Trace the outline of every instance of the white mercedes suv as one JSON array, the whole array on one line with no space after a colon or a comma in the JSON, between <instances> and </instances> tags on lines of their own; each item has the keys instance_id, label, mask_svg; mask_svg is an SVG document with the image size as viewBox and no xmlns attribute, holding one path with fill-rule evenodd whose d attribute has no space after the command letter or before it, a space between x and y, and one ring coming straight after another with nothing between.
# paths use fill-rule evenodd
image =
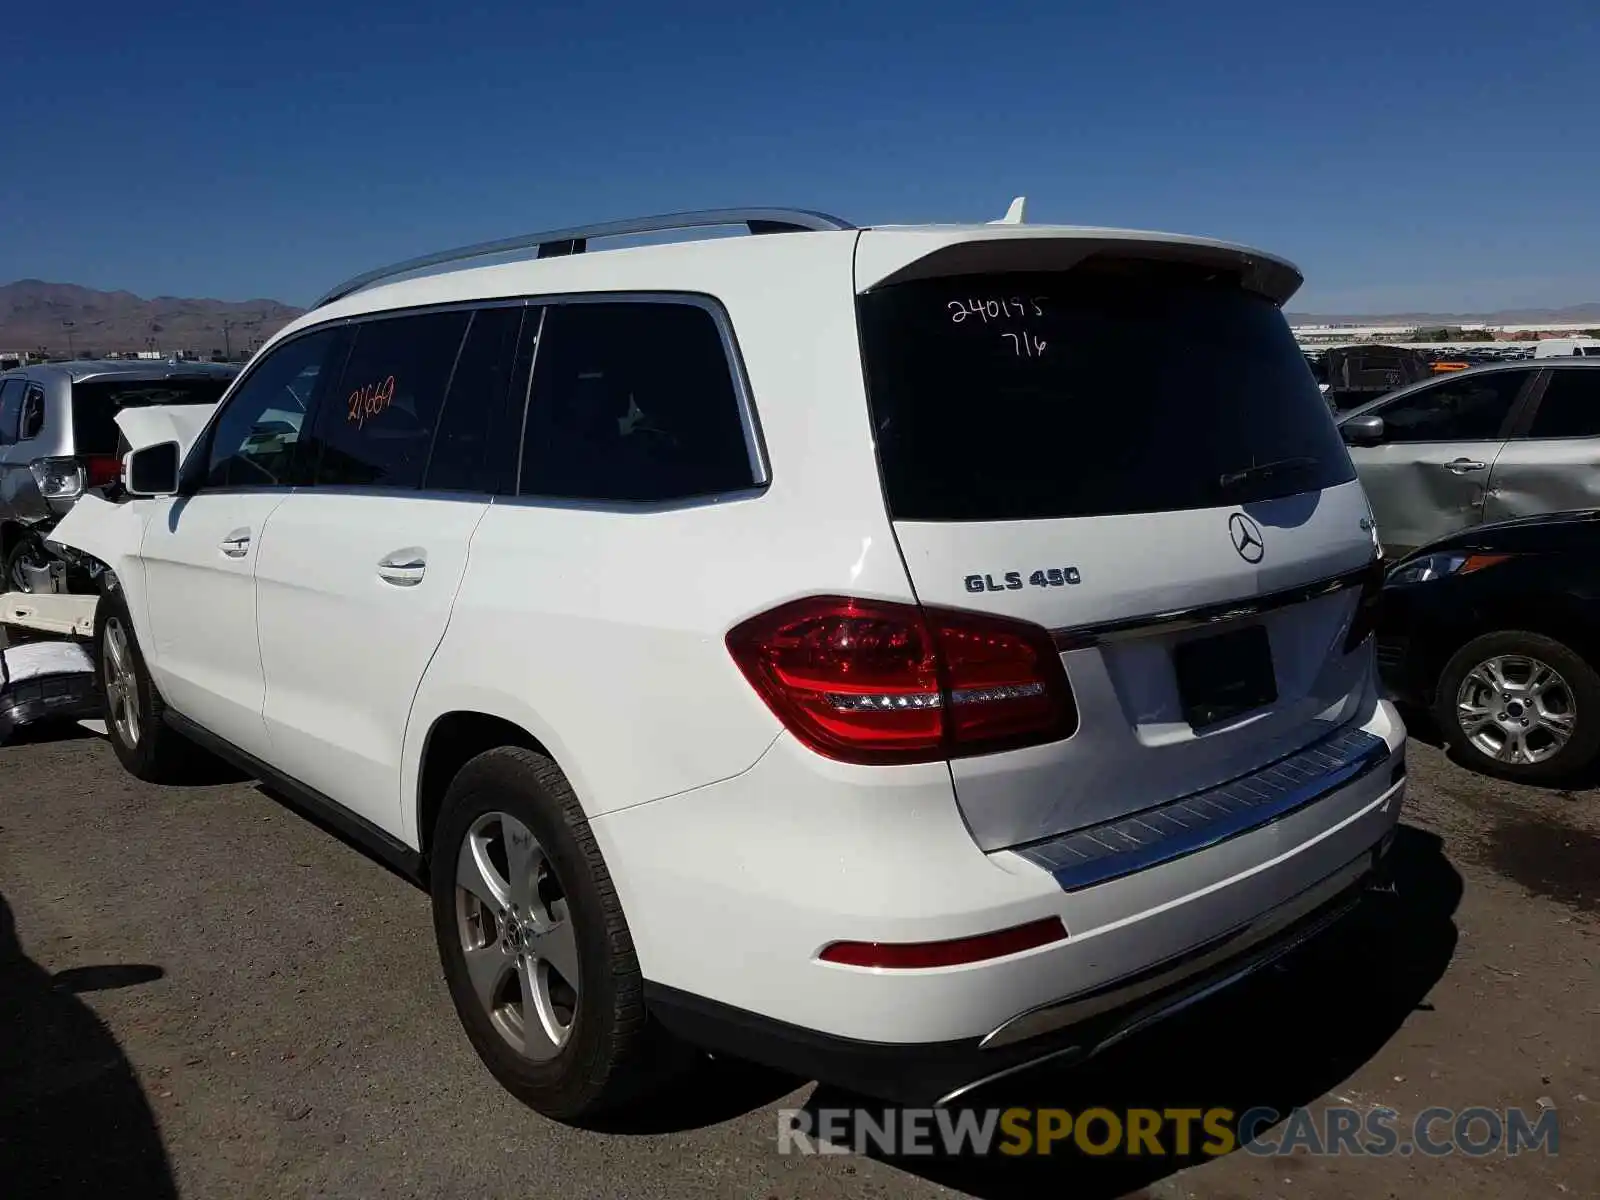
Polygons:
<instances>
[{"instance_id":1,"label":"white mercedes suv","mask_svg":"<svg viewBox=\"0 0 1600 1200\"><path fill-rule=\"evenodd\" d=\"M493 1074L537 1110L573 1122L633 1100L690 1046L748 1058L896 1101L941 1103L1037 1062L1083 1056L1267 963L1339 919L1379 872L1404 797L1404 728L1376 688L1369 618L1382 572L1370 515L1343 443L1279 308L1302 281L1290 263L1240 246L1165 234L1017 224L858 228L819 213L759 208L560 231L430 256L351 280L264 346L196 436L138 439L123 465L133 502L99 513L115 584L101 600L96 638L115 753L141 779L164 780L209 751L290 794L430 886L443 972L468 1037ZM737 225L752 234L592 250L602 237Z\"/></svg>"}]
</instances>

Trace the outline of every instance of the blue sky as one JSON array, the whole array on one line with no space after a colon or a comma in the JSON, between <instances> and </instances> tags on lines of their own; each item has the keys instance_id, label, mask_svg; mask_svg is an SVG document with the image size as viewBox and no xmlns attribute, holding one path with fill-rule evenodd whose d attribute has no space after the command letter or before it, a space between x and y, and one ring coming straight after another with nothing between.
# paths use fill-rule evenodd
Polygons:
<instances>
[{"instance_id":1,"label":"blue sky","mask_svg":"<svg viewBox=\"0 0 1600 1200\"><path fill-rule=\"evenodd\" d=\"M1600 7L1591 0L1429 3L1044 3L664 4L622 0L584 5L385 2L167 5L82 1L12 6L3 24L11 81L0 101L0 137L23 154L0 174L0 281L32 276L140 293L307 301L345 275L414 253L546 227L686 208L782 203L830 210L857 222L996 218L1016 193L1030 196L1030 220L1155 227L1245 240L1294 258L1309 280L1291 308L1323 311L1484 308L1600 302Z\"/></svg>"}]
</instances>

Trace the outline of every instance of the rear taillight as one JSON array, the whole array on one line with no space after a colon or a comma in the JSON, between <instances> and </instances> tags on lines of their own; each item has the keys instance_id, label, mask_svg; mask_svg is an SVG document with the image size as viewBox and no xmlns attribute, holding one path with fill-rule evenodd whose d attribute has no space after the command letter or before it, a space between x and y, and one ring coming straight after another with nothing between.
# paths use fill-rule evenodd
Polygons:
<instances>
[{"instance_id":1,"label":"rear taillight","mask_svg":"<svg viewBox=\"0 0 1600 1200\"><path fill-rule=\"evenodd\" d=\"M727 646L746 677L790 732L819 753L841 761L876 764L921 762L984 753L1066 738L1077 728L1077 711L1059 656L1046 629L1028 623L983 614L826 595L792 602L742 623L727 634Z\"/></svg>"},{"instance_id":2,"label":"rear taillight","mask_svg":"<svg viewBox=\"0 0 1600 1200\"><path fill-rule=\"evenodd\" d=\"M107 486L120 482L121 460L115 456L88 456L83 459L85 486L90 488Z\"/></svg>"},{"instance_id":3,"label":"rear taillight","mask_svg":"<svg viewBox=\"0 0 1600 1200\"><path fill-rule=\"evenodd\" d=\"M1385 560L1379 555L1369 566L1363 579L1355 613L1344 646L1345 653L1351 653L1360 647L1375 630L1377 613L1385 577Z\"/></svg>"}]
</instances>

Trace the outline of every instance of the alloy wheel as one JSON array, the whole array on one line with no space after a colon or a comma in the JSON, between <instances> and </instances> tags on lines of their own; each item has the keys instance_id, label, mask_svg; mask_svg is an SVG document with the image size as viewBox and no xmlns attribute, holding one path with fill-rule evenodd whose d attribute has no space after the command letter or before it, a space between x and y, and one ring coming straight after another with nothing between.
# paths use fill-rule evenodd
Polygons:
<instances>
[{"instance_id":1,"label":"alloy wheel","mask_svg":"<svg viewBox=\"0 0 1600 1200\"><path fill-rule=\"evenodd\" d=\"M1456 698L1456 714L1462 733L1474 747L1489 758L1507 764L1537 764L1551 759L1567 745L1577 727L1576 701L1571 687L1553 666L1527 655L1506 654L1493 657L1475 666L1463 679Z\"/></svg>"},{"instance_id":2,"label":"alloy wheel","mask_svg":"<svg viewBox=\"0 0 1600 1200\"><path fill-rule=\"evenodd\" d=\"M106 624L104 634L103 674L111 721L124 745L130 748L138 746L141 728L139 697L130 641L123 625L117 617L111 617Z\"/></svg>"},{"instance_id":3,"label":"alloy wheel","mask_svg":"<svg viewBox=\"0 0 1600 1200\"><path fill-rule=\"evenodd\" d=\"M504 812L489 812L474 821L459 848L456 881L456 925L473 993L499 1035L515 1050L530 1059L545 1061L557 1055L570 1037L578 1005L580 974L576 937L567 902L547 853L522 821Z\"/></svg>"}]
</instances>

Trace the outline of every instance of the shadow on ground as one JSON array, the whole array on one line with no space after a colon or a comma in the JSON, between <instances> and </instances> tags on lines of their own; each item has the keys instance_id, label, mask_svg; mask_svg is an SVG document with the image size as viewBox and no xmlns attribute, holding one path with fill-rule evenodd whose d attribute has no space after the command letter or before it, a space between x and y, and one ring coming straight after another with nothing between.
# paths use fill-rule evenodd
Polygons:
<instances>
[{"instance_id":1,"label":"shadow on ground","mask_svg":"<svg viewBox=\"0 0 1600 1200\"><path fill-rule=\"evenodd\" d=\"M1488 862L1498 873L1517 882L1536 895L1547 897L1581 912L1600 912L1600 835L1555 821L1528 819L1502 823L1489 835Z\"/></svg>"},{"instance_id":2,"label":"shadow on ground","mask_svg":"<svg viewBox=\"0 0 1600 1200\"><path fill-rule=\"evenodd\" d=\"M1409 704L1396 702L1410 739L1443 751L1447 760L1457 768L1487 780L1493 779L1449 746L1439 728L1438 722L1430 711ZM1600 788L1600 757L1582 771L1551 783L1522 780L1517 781L1519 785L1541 793L1560 795Z\"/></svg>"},{"instance_id":3,"label":"shadow on ground","mask_svg":"<svg viewBox=\"0 0 1600 1200\"><path fill-rule=\"evenodd\" d=\"M1227 1107L1237 1115L1262 1106L1284 1114L1335 1089L1380 1050L1414 1011L1428 1009L1425 999L1452 959L1457 937L1453 918L1463 881L1444 857L1438 837L1403 825L1391 853L1398 896L1373 898L1345 922L1270 970L1074 1068L1044 1069L973 1095L974 1108L1051 1107L1077 1112L1097 1106L1113 1110ZM1164 1157L1086 1156L1072 1149L1047 1157L878 1157L900 1169L952 1189L991 1199L1068 1194L1079 1200L1128 1195L1204 1158L1197 1151L1203 1138L1197 1125L1193 1155ZM820 1086L805 1104L817 1129L820 1109L861 1107L881 1116L884 1105ZM1274 1166L1299 1167L1303 1159L1281 1159Z\"/></svg>"},{"instance_id":4,"label":"shadow on ground","mask_svg":"<svg viewBox=\"0 0 1600 1200\"><path fill-rule=\"evenodd\" d=\"M9 1196L136 1196L156 1200L178 1194L154 1115L132 1068L110 1031L78 996L85 992L143 984L163 977L160 967L133 964L79 967L52 975L23 954L8 903L0 896L0 1182L0 1192Z\"/></svg>"},{"instance_id":5,"label":"shadow on ground","mask_svg":"<svg viewBox=\"0 0 1600 1200\"><path fill-rule=\"evenodd\" d=\"M804 1086L808 1081L743 1061L701 1055L690 1067L672 1077L665 1099L635 1107L623 1114L588 1126L597 1132L626 1135L651 1135L695 1130L741 1117L765 1107Z\"/></svg>"},{"instance_id":6,"label":"shadow on ground","mask_svg":"<svg viewBox=\"0 0 1600 1200\"><path fill-rule=\"evenodd\" d=\"M41 720L23 725L13 730L8 737L0 741L0 748L5 748L92 739L98 735L83 727L74 720Z\"/></svg>"}]
</instances>

